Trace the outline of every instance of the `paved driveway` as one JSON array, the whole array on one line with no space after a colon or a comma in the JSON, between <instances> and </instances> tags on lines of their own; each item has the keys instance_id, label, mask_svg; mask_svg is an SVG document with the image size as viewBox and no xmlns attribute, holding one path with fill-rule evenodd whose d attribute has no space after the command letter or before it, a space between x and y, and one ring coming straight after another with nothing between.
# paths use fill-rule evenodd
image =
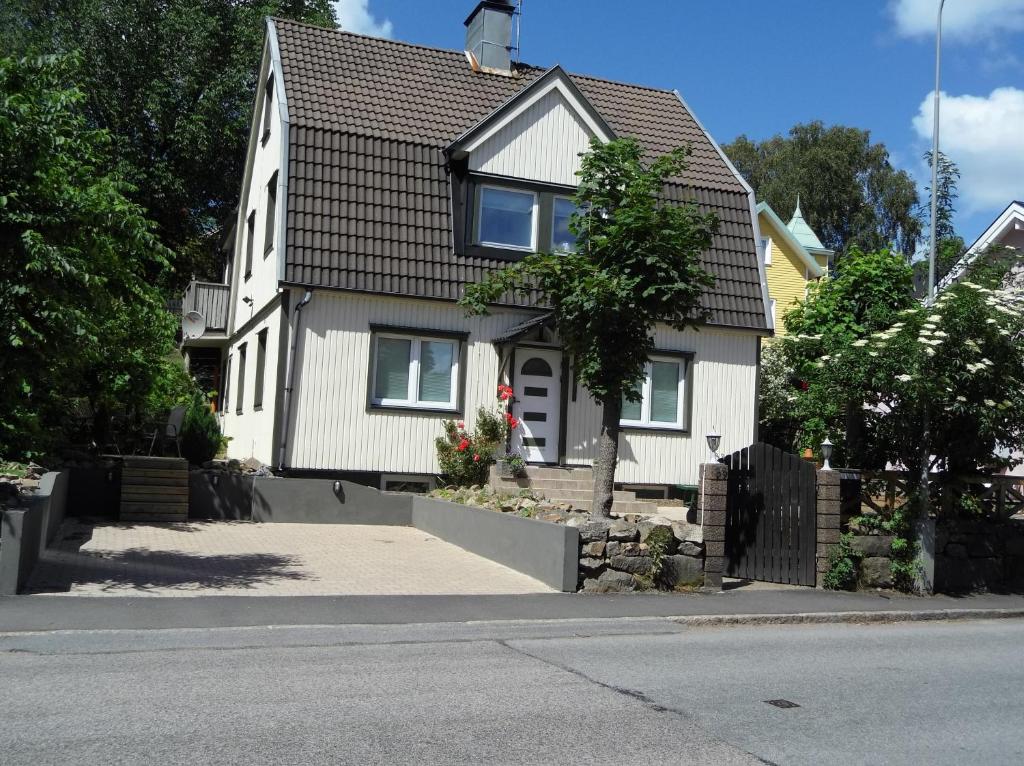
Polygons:
<instances>
[{"instance_id":1,"label":"paved driveway","mask_svg":"<svg viewBox=\"0 0 1024 766\"><path fill-rule=\"evenodd\" d=\"M361 595L510 594L552 592L550 588L536 580L411 527L228 522L126 524L104 523L92 525L69 519L62 528L60 538L36 568L28 592L96 596L147 595L159 596L206 595Z\"/></svg>"}]
</instances>

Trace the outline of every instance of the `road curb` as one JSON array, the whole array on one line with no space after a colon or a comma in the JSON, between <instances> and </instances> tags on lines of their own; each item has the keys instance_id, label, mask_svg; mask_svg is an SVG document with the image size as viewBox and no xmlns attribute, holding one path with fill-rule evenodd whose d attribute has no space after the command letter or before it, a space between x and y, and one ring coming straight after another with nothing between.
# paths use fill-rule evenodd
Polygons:
<instances>
[{"instance_id":1,"label":"road curb","mask_svg":"<svg viewBox=\"0 0 1024 766\"><path fill-rule=\"evenodd\" d=\"M678 624L697 627L710 626L748 625L835 624L845 623L854 624L887 623L929 621L950 621L1012 619L1024 618L1024 609L949 609L945 610L904 611L900 610L876 611L817 612L782 614L758 614L702 615L671 617L667 619Z\"/></svg>"}]
</instances>

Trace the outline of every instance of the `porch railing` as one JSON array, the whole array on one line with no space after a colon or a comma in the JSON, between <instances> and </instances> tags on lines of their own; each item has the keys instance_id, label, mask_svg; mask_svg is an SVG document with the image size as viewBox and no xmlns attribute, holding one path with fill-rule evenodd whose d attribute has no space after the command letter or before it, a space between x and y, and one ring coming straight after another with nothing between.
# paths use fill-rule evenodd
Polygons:
<instances>
[{"instance_id":1,"label":"porch railing","mask_svg":"<svg viewBox=\"0 0 1024 766\"><path fill-rule=\"evenodd\" d=\"M220 331L224 332L227 328L230 285L197 281L193 280L186 289L182 301L182 316L192 310L202 314L206 322L207 333Z\"/></svg>"}]
</instances>

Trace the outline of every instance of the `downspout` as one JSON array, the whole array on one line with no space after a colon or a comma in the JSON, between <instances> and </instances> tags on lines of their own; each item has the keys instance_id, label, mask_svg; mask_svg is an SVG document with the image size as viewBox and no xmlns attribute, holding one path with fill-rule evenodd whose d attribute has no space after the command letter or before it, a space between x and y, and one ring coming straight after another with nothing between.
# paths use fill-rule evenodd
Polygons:
<instances>
[{"instance_id":1,"label":"downspout","mask_svg":"<svg viewBox=\"0 0 1024 766\"><path fill-rule=\"evenodd\" d=\"M312 300L313 291L307 288L303 297L296 306L293 315L292 337L289 349L287 366L286 385L284 392L284 397L281 424L279 452L277 470L282 470L284 466L291 409L292 394L295 378L295 359L301 322L301 310Z\"/></svg>"}]
</instances>

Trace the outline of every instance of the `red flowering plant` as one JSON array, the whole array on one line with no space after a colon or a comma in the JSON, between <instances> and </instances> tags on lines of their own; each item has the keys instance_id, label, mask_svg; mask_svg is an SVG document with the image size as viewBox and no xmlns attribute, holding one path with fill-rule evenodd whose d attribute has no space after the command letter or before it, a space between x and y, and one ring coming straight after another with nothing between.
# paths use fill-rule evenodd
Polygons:
<instances>
[{"instance_id":1,"label":"red flowering plant","mask_svg":"<svg viewBox=\"0 0 1024 766\"><path fill-rule=\"evenodd\" d=\"M505 455L505 446L511 432L519 426L519 421L507 410L508 402L514 398L514 391L506 385L499 385L497 395L499 405L495 408L480 407L477 412L474 429L468 430L464 421L446 420L443 425L445 433L435 440L441 472L448 483L457 486L483 485L487 482L490 466L494 464L498 453Z\"/></svg>"}]
</instances>

